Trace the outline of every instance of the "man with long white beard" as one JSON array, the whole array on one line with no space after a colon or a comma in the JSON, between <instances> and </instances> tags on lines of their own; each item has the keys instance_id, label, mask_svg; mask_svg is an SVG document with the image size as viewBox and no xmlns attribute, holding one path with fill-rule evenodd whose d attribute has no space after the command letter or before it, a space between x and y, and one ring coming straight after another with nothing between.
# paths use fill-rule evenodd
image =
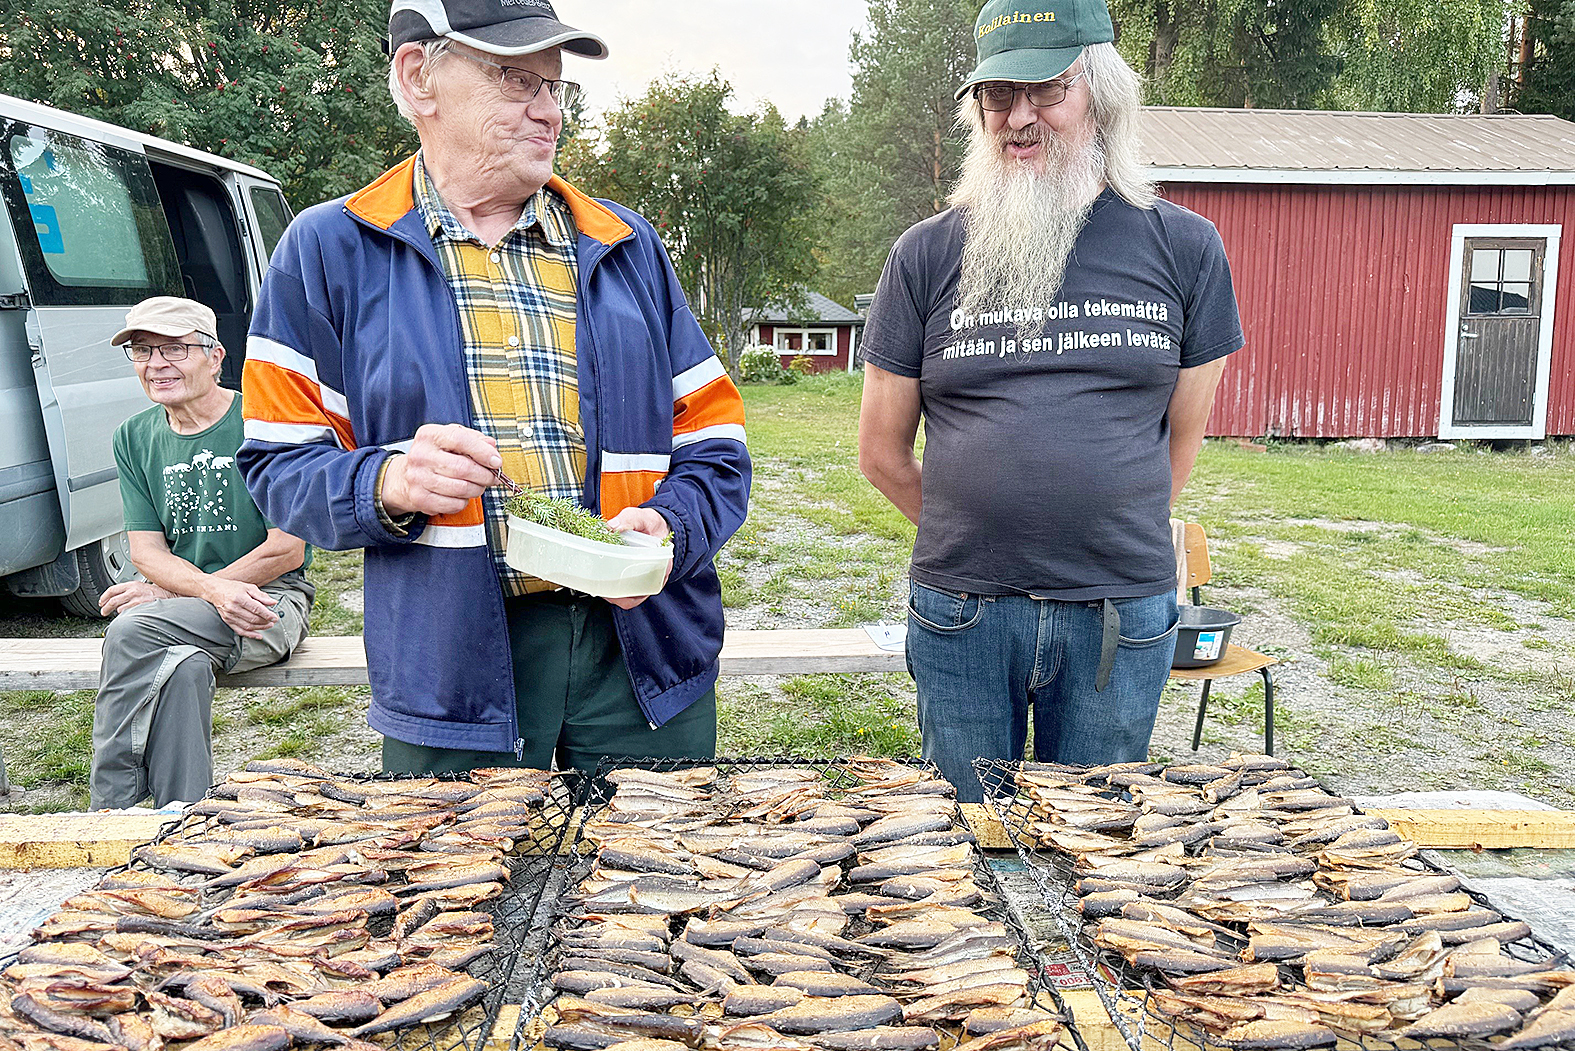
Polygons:
<instances>
[{"instance_id":1,"label":"man with long white beard","mask_svg":"<svg viewBox=\"0 0 1575 1051\"><path fill-rule=\"evenodd\" d=\"M1144 760L1173 653L1177 614L1169 513L1195 462L1226 356L1244 343L1222 239L1208 220L1156 197L1137 156L1138 78L1115 50L1110 16L1102 0L989 0L976 21L977 65L957 94L972 141L949 210L910 228L896 243L878 286L866 328L859 464L870 481L919 527L912 559L907 654L916 685L923 751L970 801L981 798L973 758L1022 758L1032 708L1034 756L1041 761L1096 764ZM921 415L927 436L922 470L913 448Z\"/></svg>"}]
</instances>

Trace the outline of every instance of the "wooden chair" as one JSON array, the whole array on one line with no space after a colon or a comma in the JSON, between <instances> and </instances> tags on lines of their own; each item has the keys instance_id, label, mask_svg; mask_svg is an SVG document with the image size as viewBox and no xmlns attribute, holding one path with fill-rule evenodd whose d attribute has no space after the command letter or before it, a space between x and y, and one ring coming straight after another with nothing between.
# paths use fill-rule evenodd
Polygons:
<instances>
[{"instance_id":1,"label":"wooden chair","mask_svg":"<svg viewBox=\"0 0 1575 1051\"><path fill-rule=\"evenodd\" d=\"M1231 644L1219 662L1205 667L1186 669L1171 669L1170 678L1203 682L1191 748L1198 751L1203 723L1212 683L1215 679L1256 672L1262 676L1265 690L1264 739L1266 754L1274 754L1273 731L1275 685L1271 669L1277 659ZM1201 586L1211 580L1211 569L1205 532L1199 524L1190 522L1185 524L1185 587L1190 589L1192 604L1202 605Z\"/></svg>"}]
</instances>

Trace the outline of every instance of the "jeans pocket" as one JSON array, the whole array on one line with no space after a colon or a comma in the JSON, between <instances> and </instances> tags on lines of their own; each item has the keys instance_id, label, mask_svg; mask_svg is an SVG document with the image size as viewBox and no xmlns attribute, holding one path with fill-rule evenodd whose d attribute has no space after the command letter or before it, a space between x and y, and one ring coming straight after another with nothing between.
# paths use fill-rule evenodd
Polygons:
<instances>
[{"instance_id":1,"label":"jeans pocket","mask_svg":"<svg viewBox=\"0 0 1575 1051\"><path fill-rule=\"evenodd\" d=\"M922 627L935 633L950 634L965 631L978 623L983 613L983 601L979 596L936 589L915 582L910 584L909 616Z\"/></svg>"},{"instance_id":2,"label":"jeans pocket","mask_svg":"<svg viewBox=\"0 0 1575 1051\"><path fill-rule=\"evenodd\" d=\"M1179 627L1179 616L1171 592L1160 596L1118 602L1117 607L1121 620L1121 630L1118 641L1121 649L1140 649L1159 645L1173 639Z\"/></svg>"}]
</instances>

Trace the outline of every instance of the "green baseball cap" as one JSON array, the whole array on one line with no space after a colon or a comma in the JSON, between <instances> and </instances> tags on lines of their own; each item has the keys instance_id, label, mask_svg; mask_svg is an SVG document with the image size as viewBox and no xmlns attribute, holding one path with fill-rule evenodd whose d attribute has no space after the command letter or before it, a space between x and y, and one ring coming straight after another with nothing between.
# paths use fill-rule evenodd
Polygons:
<instances>
[{"instance_id":1,"label":"green baseball cap","mask_svg":"<svg viewBox=\"0 0 1575 1051\"><path fill-rule=\"evenodd\" d=\"M1115 41L1113 27L1105 0L989 0L980 12L975 25L977 65L953 97L960 100L976 84L988 81L1035 83L1050 80L1066 72L1089 44Z\"/></svg>"}]
</instances>

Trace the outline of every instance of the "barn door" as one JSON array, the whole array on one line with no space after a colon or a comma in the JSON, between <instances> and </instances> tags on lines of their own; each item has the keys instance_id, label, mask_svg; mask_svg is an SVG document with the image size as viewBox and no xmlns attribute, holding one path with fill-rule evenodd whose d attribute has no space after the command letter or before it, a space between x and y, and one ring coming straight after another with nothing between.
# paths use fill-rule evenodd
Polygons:
<instances>
[{"instance_id":1,"label":"barn door","mask_svg":"<svg viewBox=\"0 0 1575 1051\"><path fill-rule=\"evenodd\" d=\"M1506 226L1487 229L1457 226L1450 314L1452 329L1447 344L1440 436L1451 437L1507 437L1540 438L1545 435L1547 386L1559 228Z\"/></svg>"}]
</instances>

